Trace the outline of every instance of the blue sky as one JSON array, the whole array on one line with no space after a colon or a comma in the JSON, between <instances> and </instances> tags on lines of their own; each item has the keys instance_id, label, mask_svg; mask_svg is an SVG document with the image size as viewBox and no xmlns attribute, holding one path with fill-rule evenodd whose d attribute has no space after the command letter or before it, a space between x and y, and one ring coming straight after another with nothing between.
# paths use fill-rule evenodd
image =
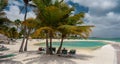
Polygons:
<instances>
[{"instance_id":1,"label":"blue sky","mask_svg":"<svg viewBox=\"0 0 120 64\"><path fill-rule=\"evenodd\" d=\"M85 23L87 24L91 24L96 26L97 27L93 28L93 32L92 32L91 36L96 37L100 37L115 38L120 37L120 26L119 28L120 24L120 0L64 0L71 5L74 5L76 9L74 13L85 12L86 14L85 19ZM9 4L5 11L7 15L7 16L9 19L15 21L13 20L19 19L23 20L24 14L24 12L20 14L19 15L20 9L21 8L23 8L21 7L25 5L23 4L22 0L9 0ZM35 17L34 11L33 13L29 7L29 11L27 17L28 18L32 17L36 18Z\"/></svg>"}]
</instances>

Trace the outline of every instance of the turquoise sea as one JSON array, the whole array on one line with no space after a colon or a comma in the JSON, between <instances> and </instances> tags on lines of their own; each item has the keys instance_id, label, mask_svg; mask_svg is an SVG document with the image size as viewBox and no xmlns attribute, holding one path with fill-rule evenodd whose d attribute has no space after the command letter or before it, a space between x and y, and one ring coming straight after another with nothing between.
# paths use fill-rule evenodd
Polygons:
<instances>
[{"instance_id":1,"label":"turquoise sea","mask_svg":"<svg viewBox=\"0 0 120 64\"><path fill-rule=\"evenodd\" d=\"M68 48L86 48L99 47L105 45L105 43L104 42L94 41L64 41L63 46L63 47ZM52 43L53 45L53 47L58 47L60 44L60 42L56 42ZM41 43L40 46L45 46L45 43Z\"/></svg>"},{"instance_id":2,"label":"turquoise sea","mask_svg":"<svg viewBox=\"0 0 120 64\"><path fill-rule=\"evenodd\" d=\"M70 47L75 48L84 48L87 47L85 48L95 47L99 47L105 45L105 43L97 41L64 41L63 46L64 47L68 47L72 48ZM53 43L53 46L57 46L61 43L60 42L57 42Z\"/></svg>"},{"instance_id":3,"label":"turquoise sea","mask_svg":"<svg viewBox=\"0 0 120 64\"><path fill-rule=\"evenodd\" d=\"M64 41L63 46L64 47L68 48L66 47L75 48L87 48L100 47L107 44L103 43L105 42L95 41ZM118 38L88 38L91 40L107 40L111 41L120 42L120 39ZM53 45L53 47L58 47L60 44L60 42L56 42L52 43ZM45 46L45 43L41 43L43 44L40 44L40 46Z\"/></svg>"},{"instance_id":4,"label":"turquoise sea","mask_svg":"<svg viewBox=\"0 0 120 64\"><path fill-rule=\"evenodd\" d=\"M111 41L120 42L120 38L88 38L91 40L107 40Z\"/></svg>"}]
</instances>

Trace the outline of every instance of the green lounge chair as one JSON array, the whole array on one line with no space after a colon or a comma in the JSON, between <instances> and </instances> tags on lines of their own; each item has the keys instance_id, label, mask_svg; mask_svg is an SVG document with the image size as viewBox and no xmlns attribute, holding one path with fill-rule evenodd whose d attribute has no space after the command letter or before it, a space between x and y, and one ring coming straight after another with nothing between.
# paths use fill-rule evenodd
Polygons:
<instances>
[{"instance_id":1,"label":"green lounge chair","mask_svg":"<svg viewBox=\"0 0 120 64\"><path fill-rule=\"evenodd\" d=\"M14 54L9 54L5 55L0 55L0 60L2 58L6 58L11 57L16 55Z\"/></svg>"},{"instance_id":2,"label":"green lounge chair","mask_svg":"<svg viewBox=\"0 0 120 64\"><path fill-rule=\"evenodd\" d=\"M69 53L69 55L75 55L76 54L76 50L70 50Z\"/></svg>"},{"instance_id":3,"label":"green lounge chair","mask_svg":"<svg viewBox=\"0 0 120 64\"><path fill-rule=\"evenodd\" d=\"M68 51L67 53L68 50L62 50L61 54L58 56L67 56L68 55Z\"/></svg>"},{"instance_id":4,"label":"green lounge chair","mask_svg":"<svg viewBox=\"0 0 120 64\"><path fill-rule=\"evenodd\" d=\"M3 47L1 49L0 47L0 51L4 51L9 50L9 48Z\"/></svg>"}]
</instances>

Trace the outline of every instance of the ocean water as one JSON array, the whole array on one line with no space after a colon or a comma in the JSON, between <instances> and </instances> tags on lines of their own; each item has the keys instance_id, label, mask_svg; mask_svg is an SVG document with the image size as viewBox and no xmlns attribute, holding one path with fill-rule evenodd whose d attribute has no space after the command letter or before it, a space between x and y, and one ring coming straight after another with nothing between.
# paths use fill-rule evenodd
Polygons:
<instances>
[{"instance_id":1,"label":"ocean water","mask_svg":"<svg viewBox=\"0 0 120 64\"><path fill-rule=\"evenodd\" d=\"M91 40L107 40L111 41L120 42L120 38L88 38Z\"/></svg>"},{"instance_id":2,"label":"ocean water","mask_svg":"<svg viewBox=\"0 0 120 64\"><path fill-rule=\"evenodd\" d=\"M63 47L68 48L68 47L71 48L86 48L99 47L107 44L103 43L105 42L93 41L64 41L63 46ZM58 47L60 44L60 42L56 42L52 43L53 45L53 47ZM44 42L43 44L40 44L40 46L45 46Z\"/></svg>"},{"instance_id":3,"label":"ocean water","mask_svg":"<svg viewBox=\"0 0 120 64\"><path fill-rule=\"evenodd\" d=\"M63 46L64 47L69 48L67 47L72 48L89 48L100 47L106 45L104 42L96 41L64 41ZM103 40L114 41L120 43L120 38L88 38L91 40ZM52 43L53 45L53 47L58 47L60 44L60 42L56 42ZM39 44L39 46L45 46L45 43L41 43L43 44Z\"/></svg>"}]
</instances>

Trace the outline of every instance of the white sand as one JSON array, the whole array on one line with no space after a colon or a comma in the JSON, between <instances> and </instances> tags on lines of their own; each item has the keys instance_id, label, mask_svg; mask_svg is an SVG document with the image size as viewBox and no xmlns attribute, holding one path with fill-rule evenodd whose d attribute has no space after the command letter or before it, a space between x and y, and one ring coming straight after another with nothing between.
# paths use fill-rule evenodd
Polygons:
<instances>
[{"instance_id":1,"label":"white sand","mask_svg":"<svg viewBox=\"0 0 120 64\"><path fill-rule=\"evenodd\" d=\"M4 45L9 48L11 49L8 51L6 51L2 52L6 54L11 53L13 53L18 54L16 56L12 58L15 61L19 61L23 63L24 64L115 64L116 59L115 55L116 57L115 53L116 55L114 48L109 44L102 47L98 49L93 51L89 50L76 49L77 51L75 56L71 57L61 57L54 55L36 54L38 53L36 52L39 46L34 46L33 44L40 42L44 42L46 40L37 40L33 39L35 40L30 40L28 44L28 51L30 52L18 53L18 51L22 40L17 40L17 43L14 45ZM88 41L100 41L98 40L87 40ZM65 40L68 41L74 41L72 40ZM58 41L60 40L56 40L56 39L53 41ZM82 40L82 41L86 41L86 40ZM78 41L80 40L75 40Z\"/></svg>"}]
</instances>

